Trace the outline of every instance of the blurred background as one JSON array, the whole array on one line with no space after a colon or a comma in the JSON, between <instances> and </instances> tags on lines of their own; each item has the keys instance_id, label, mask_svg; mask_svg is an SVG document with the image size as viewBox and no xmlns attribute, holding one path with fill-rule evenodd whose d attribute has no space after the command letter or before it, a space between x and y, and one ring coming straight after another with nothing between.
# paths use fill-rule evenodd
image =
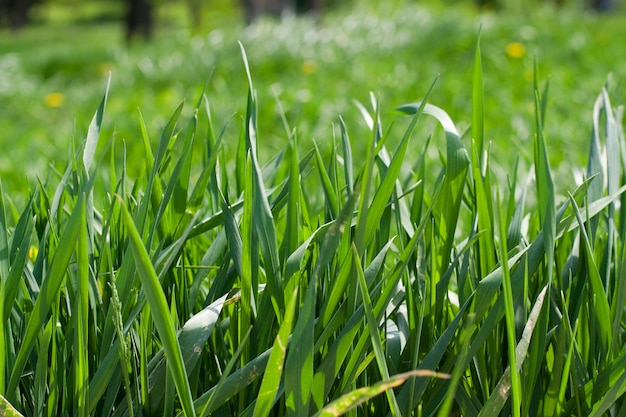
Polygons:
<instances>
[{"instance_id":1,"label":"blurred background","mask_svg":"<svg viewBox=\"0 0 626 417\"><path fill-rule=\"evenodd\" d=\"M113 0L0 0L0 149L0 178L5 190L26 194L36 181L55 179L68 160L68 154L85 136L90 121L112 76L101 144L119 160L132 161L132 153L141 151L141 119L145 122L151 141L156 142L166 121L181 101L185 100L187 116L205 89L215 126L224 127L235 143L246 103L247 82L238 41L245 47L260 105L260 139L267 156L286 145L289 130L296 127L302 146L309 150L314 140L323 147L332 146L338 118L342 115L356 144L369 131L357 104L371 109L371 92L380 102L385 126L398 119L401 128L405 120L393 110L399 105L419 100L438 77L430 102L446 109L463 132L471 119L471 88L474 51L479 31L481 35L485 86L486 132L496 164L506 176L519 154L522 166L532 160L534 127L532 83L537 59L540 80L551 83L546 130L553 165L560 183L570 190L579 174L571 166L584 166L594 100L606 84L615 103L625 103L624 84L626 77L626 17L620 0ZM415 146L419 149L434 127L425 123ZM130 174L142 170L129 163ZM433 158L438 158L437 148L431 146Z\"/></svg>"}]
</instances>

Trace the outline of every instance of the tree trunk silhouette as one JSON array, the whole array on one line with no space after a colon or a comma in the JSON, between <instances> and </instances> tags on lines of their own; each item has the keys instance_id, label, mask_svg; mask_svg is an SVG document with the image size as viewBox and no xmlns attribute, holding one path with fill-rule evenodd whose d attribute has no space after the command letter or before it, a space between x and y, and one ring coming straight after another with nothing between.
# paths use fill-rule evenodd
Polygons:
<instances>
[{"instance_id":1,"label":"tree trunk silhouette","mask_svg":"<svg viewBox=\"0 0 626 417\"><path fill-rule=\"evenodd\" d=\"M32 0L0 0L0 21L6 20L11 28L16 30L25 26L28 22L28 14L33 2Z\"/></svg>"},{"instance_id":2,"label":"tree trunk silhouette","mask_svg":"<svg viewBox=\"0 0 626 417\"><path fill-rule=\"evenodd\" d=\"M153 16L152 18L153 6L151 0L129 0L126 18L126 37L128 42L133 38L138 35L146 39L150 39L152 35L153 25Z\"/></svg>"},{"instance_id":3,"label":"tree trunk silhouette","mask_svg":"<svg viewBox=\"0 0 626 417\"><path fill-rule=\"evenodd\" d=\"M592 4L592 8L597 11L604 12L609 11L614 9L615 5L615 1L613 0L594 0Z\"/></svg>"},{"instance_id":4,"label":"tree trunk silhouette","mask_svg":"<svg viewBox=\"0 0 626 417\"><path fill-rule=\"evenodd\" d=\"M253 22L262 15L266 14L276 16L280 16L283 11L290 10L298 14L312 13L317 15L321 12L322 6L322 0L242 0L242 5L244 9L246 21L249 24Z\"/></svg>"}]
</instances>

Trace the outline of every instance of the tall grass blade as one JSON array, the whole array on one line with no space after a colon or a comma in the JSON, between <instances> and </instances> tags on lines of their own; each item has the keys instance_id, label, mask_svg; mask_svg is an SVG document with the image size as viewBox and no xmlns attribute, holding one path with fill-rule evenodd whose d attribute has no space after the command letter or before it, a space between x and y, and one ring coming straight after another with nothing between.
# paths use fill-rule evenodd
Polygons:
<instances>
[{"instance_id":1,"label":"tall grass blade","mask_svg":"<svg viewBox=\"0 0 626 417\"><path fill-rule=\"evenodd\" d=\"M361 263L355 246L353 244L353 251L357 273L358 282L361 293L367 323L379 370L384 380L388 380L390 376L386 363L386 359L380 339L378 324L373 312L372 303L367 289L367 285L363 271L361 267ZM392 415L397 416L401 416L401 412L394 394L392 390L387 390L386 393Z\"/></svg>"},{"instance_id":2,"label":"tall grass blade","mask_svg":"<svg viewBox=\"0 0 626 417\"><path fill-rule=\"evenodd\" d=\"M545 114L545 108L547 100L546 94L540 98L537 76L538 69L535 69L535 113L536 131L534 149L535 179L542 231L546 256L546 279L550 281L552 276L555 240L556 240L555 199L555 193L549 161L546 144L543 132L543 126Z\"/></svg>"},{"instance_id":3,"label":"tall grass blade","mask_svg":"<svg viewBox=\"0 0 626 417\"><path fill-rule=\"evenodd\" d=\"M42 284L39 295L36 300L29 320L24 331L23 339L11 371L7 391L7 395L9 399L13 398L16 394L17 387L28 358L35 346L37 336L49 318L49 314L58 295L65 277L66 273L84 218L84 203L81 198L75 208L61 236L45 279Z\"/></svg>"},{"instance_id":4,"label":"tall grass blade","mask_svg":"<svg viewBox=\"0 0 626 417\"><path fill-rule=\"evenodd\" d=\"M549 286L545 286L539 294L533 306L523 331L521 338L516 347L515 352L515 360L517 369L521 369L527 356L528 351L534 330L538 321ZM508 400L512 388L511 369L509 365L502 375L488 400L481 409L478 417L486 417L499 415Z\"/></svg>"},{"instance_id":5,"label":"tall grass blade","mask_svg":"<svg viewBox=\"0 0 626 417\"><path fill-rule=\"evenodd\" d=\"M165 296L148 254L130 213L124 204L120 201L125 225L128 231L130 245L139 277L142 283L144 293L154 318L154 323L161 338L169 369L172 375L185 416L195 417L195 412L188 378L183 362L182 353L176 335Z\"/></svg>"},{"instance_id":6,"label":"tall grass blade","mask_svg":"<svg viewBox=\"0 0 626 417\"><path fill-rule=\"evenodd\" d=\"M254 417L260 417L269 416L275 401L276 397L284 371L285 360L287 353L288 339L292 329L296 305L298 300L297 289L290 296L284 318L274 342L268 362L268 369L271 371L266 371L260 386L254 410Z\"/></svg>"},{"instance_id":7,"label":"tall grass blade","mask_svg":"<svg viewBox=\"0 0 626 417\"><path fill-rule=\"evenodd\" d=\"M109 90L111 81L111 73L109 73L107 84L104 96L90 124L84 146L83 155L83 162L85 170L88 173L93 162L95 153L97 146L105 108Z\"/></svg>"}]
</instances>

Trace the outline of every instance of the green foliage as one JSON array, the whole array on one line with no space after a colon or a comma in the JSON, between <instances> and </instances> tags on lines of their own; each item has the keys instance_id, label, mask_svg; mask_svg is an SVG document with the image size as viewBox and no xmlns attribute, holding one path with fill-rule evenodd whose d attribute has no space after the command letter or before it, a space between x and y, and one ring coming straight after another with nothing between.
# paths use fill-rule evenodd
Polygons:
<instances>
[{"instance_id":1,"label":"green foliage","mask_svg":"<svg viewBox=\"0 0 626 417\"><path fill-rule=\"evenodd\" d=\"M464 135L447 111L430 103L437 88L434 82L419 101L399 107L395 123L388 123L379 101L373 94L371 108L359 106L369 131L365 141L340 117L328 151L298 136L282 114L288 142L267 159L260 151L268 140L262 127L263 114L245 51L241 46L248 90L239 124L227 118L219 125L211 113L211 93L202 92L195 106L178 105L154 146L144 120L139 118L142 152L131 156L116 135L102 143L108 89L83 142L74 148L64 173L39 183L19 210L0 187L0 347L0 410L27 415L191 415L295 416L306 415L524 415L611 415L626 410L626 342L624 308L625 229L622 109L612 107L606 88L594 103L587 178L572 191L559 193L551 167L547 94L535 72L534 181L520 181L523 172L500 178L492 165L492 153L484 140L490 115L480 47L477 42L470 91L474 106L464 115L477 125ZM432 119L438 124L425 135L422 127ZM352 152L364 143L363 158L355 158ZM127 164L140 165L137 176L130 174ZM440 150L437 160L428 156L431 147Z\"/></svg>"}]
</instances>

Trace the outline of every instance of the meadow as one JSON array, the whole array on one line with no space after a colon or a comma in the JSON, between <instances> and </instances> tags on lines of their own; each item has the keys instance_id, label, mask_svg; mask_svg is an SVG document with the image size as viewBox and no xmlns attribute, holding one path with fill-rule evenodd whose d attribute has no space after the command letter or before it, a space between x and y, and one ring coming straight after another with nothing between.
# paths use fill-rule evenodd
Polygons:
<instances>
[{"instance_id":1,"label":"meadow","mask_svg":"<svg viewBox=\"0 0 626 417\"><path fill-rule=\"evenodd\" d=\"M626 416L626 318L626 208L624 178L626 147L622 122L625 79L623 14L597 16L570 9L543 8L515 14L480 12L468 6L420 5L398 1L332 10L320 23L305 19L264 20L245 29L231 7L205 19L209 28L190 29L178 19L164 18L154 41L125 45L113 22L67 23L61 10L56 26L38 25L0 40L0 143L6 151L0 158L0 411L3 415L214 416L411 416Z\"/></svg>"}]
</instances>

